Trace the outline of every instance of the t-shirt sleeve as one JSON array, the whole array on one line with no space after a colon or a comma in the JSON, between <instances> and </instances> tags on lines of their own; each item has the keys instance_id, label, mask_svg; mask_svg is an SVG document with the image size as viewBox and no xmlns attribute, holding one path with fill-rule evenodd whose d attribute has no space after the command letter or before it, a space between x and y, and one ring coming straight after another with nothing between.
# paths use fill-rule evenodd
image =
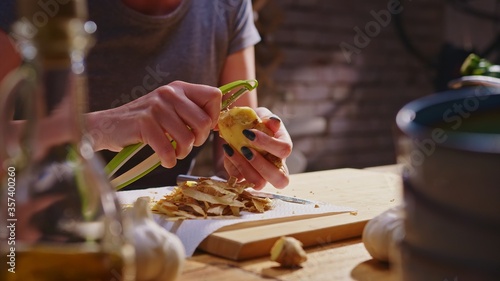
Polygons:
<instances>
[{"instance_id":1,"label":"t-shirt sleeve","mask_svg":"<svg viewBox=\"0 0 500 281\"><path fill-rule=\"evenodd\" d=\"M230 39L228 53L231 54L253 45L257 44L261 39L254 22L253 12L251 0L241 0L239 5L235 11L235 17L233 23L232 35Z\"/></svg>"}]
</instances>

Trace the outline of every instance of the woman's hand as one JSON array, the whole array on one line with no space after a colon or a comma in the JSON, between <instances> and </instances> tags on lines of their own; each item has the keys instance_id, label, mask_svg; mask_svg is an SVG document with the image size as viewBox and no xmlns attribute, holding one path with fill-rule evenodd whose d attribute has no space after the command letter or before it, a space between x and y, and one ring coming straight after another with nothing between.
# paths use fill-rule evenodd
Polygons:
<instances>
[{"instance_id":1,"label":"woman's hand","mask_svg":"<svg viewBox=\"0 0 500 281\"><path fill-rule=\"evenodd\" d=\"M177 159L183 159L189 154L193 147L202 145L208 137L212 128L216 126L220 112L222 95L219 88L176 81L160 87L146 95L120 107L87 114L88 130L94 140L94 146L95 150L106 149L119 152L123 147L140 142L150 145L160 158L164 167L170 168L176 165ZM171 143L170 138L177 142L175 149Z\"/></svg>"},{"instance_id":2,"label":"woman's hand","mask_svg":"<svg viewBox=\"0 0 500 281\"><path fill-rule=\"evenodd\" d=\"M246 133L246 137L258 148L268 152L284 160L282 169L277 167L252 148L244 147L240 153L236 153L228 144L223 145L225 153L224 162L224 166L227 172L231 176L235 176L240 179L244 179L254 184L254 189L262 189L268 181L276 188L283 188L287 186L289 182L289 175L285 160L290 155L293 145L289 134L279 118L266 108L260 107L254 110L270 130L275 133L273 137L269 136L258 130L253 129Z\"/></svg>"}]
</instances>

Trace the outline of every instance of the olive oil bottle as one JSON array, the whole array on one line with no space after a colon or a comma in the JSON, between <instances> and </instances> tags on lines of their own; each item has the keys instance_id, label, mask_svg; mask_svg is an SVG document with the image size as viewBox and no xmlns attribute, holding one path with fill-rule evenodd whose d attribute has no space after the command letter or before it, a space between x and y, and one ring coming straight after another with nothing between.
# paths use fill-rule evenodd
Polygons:
<instances>
[{"instance_id":1,"label":"olive oil bottle","mask_svg":"<svg viewBox=\"0 0 500 281\"><path fill-rule=\"evenodd\" d=\"M15 281L85 281L131 281L135 279L134 262L134 248L125 237L126 227L116 195L105 174L103 165L93 152L91 141L86 133L83 116L86 104L85 56L92 43L92 33L96 26L87 20L87 2L82 0L53 1L54 6L49 9L36 0L18 0L19 20L12 28L19 50L23 57L23 65L10 76L11 90L1 94L16 96L16 98L4 98L3 108L14 108L7 102L17 99L18 109L30 118L24 121L2 120L4 126L20 121L23 132L18 142L19 152L11 160L4 163L0 199L0 280ZM35 26L29 22L31 18L40 23ZM11 144L7 149L15 150Z\"/></svg>"}]
</instances>

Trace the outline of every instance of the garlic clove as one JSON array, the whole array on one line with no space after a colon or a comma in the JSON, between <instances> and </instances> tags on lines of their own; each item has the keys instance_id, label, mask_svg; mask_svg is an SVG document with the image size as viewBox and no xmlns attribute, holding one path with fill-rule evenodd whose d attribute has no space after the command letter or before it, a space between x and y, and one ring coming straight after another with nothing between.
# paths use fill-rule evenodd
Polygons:
<instances>
[{"instance_id":1,"label":"garlic clove","mask_svg":"<svg viewBox=\"0 0 500 281\"><path fill-rule=\"evenodd\" d=\"M370 220L366 225L363 231L362 240L365 247L371 256L375 259L384 262L394 262L394 259L397 258L399 240L400 241L404 235L404 214L403 205L397 206L387 210Z\"/></svg>"}]
</instances>

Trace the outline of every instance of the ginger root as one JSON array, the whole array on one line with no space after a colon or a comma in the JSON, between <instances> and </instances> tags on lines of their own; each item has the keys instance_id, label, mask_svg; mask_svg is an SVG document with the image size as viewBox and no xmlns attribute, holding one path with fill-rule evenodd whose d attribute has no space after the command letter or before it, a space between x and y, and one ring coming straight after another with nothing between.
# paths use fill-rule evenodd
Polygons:
<instances>
[{"instance_id":1,"label":"ginger root","mask_svg":"<svg viewBox=\"0 0 500 281\"><path fill-rule=\"evenodd\" d=\"M256 148L249 139L244 136L242 132L246 129L256 129L265 133L271 137L274 133L268 128L265 125L252 108L248 107L234 107L230 109L222 111L218 120L219 136L240 153L241 153L241 147L245 146L256 150L277 167L282 169L283 165L282 159L281 159L274 155Z\"/></svg>"},{"instance_id":2,"label":"ginger root","mask_svg":"<svg viewBox=\"0 0 500 281\"><path fill-rule=\"evenodd\" d=\"M306 253L302 247L302 243L298 240L292 237L284 237L279 238L274 244L272 248L270 253L271 255L270 259L279 263L282 267L291 268L295 267L299 267L301 263L305 262L307 259Z\"/></svg>"}]
</instances>

